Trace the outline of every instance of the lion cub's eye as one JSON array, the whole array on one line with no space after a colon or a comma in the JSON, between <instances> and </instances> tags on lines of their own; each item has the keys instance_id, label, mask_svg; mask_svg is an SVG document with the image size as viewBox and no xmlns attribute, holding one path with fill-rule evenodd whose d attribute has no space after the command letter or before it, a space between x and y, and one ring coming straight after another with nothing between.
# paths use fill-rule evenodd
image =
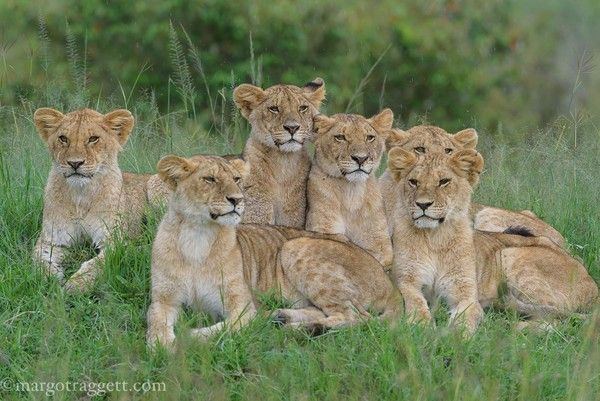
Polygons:
<instances>
[{"instance_id":1,"label":"lion cub's eye","mask_svg":"<svg viewBox=\"0 0 600 401\"><path fill-rule=\"evenodd\" d=\"M425 148L421 146L417 147L414 148L414 149L416 153L424 154L425 152Z\"/></svg>"},{"instance_id":2,"label":"lion cub's eye","mask_svg":"<svg viewBox=\"0 0 600 401\"><path fill-rule=\"evenodd\" d=\"M215 183L216 181L216 179L214 177L210 176L206 176L201 178L203 179L203 180L208 183Z\"/></svg>"},{"instance_id":3,"label":"lion cub's eye","mask_svg":"<svg viewBox=\"0 0 600 401\"><path fill-rule=\"evenodd\" d=\"M99 138L98 136L91 136L88 141L88 143L92 144L98 142Z\"/></svg>"},{"instance_id":4,"label":"lion cub's eye","mask_svg":"<svg viewBox=\"0 0 600 401\"><path fill-rule=\"evenodd\" d=\"M58 137L59 141L64 144L67 144L68 142L68 138L66 136L62 135Z\"/></svg>"},{"instance_id":5,"label":"lion cub's eye","mask_svg":"<svg viewBox=\"0 0 600 401\"><path fill-rule=\"evenodd\" d=\"M449 184L451 180L452 179L446 178L439 180L439 186L442 187L443 187Z\"/></svg>"},{"instance_id":6,"label":"lion cub's eye","mask_svg":"<svg viewBox=\"0 0 600 401\"><path fill-rule=\"evenodd\" d=\"M418 180L414 179L409 179L408 182L411 186L416 188L418 185Z\"/></svg>"},{"instance_id":7,"label":"lion cub's eye","mask_svg":"<svg viewBox=\"0 0 600 401\"><path fill-rule=\"evenodd\" d=\"M279 112L279 108L276 106L272 106L268 107L268 110L273 113L276 114Z\"/></svg>"},{"instance_id":8,"label":"lion cub's eye","mask_svg":"<svg viewBox=\"0 0 600 401\"><path fill-rule=\"evenodd\" d=\"M236 183L240 183L241 181L241 177L234 177L234 182Z\"/></svg>"},{"instance_id":9,"label":"lion cub's eye","mask_svg":"<svg viewBox=\"0 0 600 401\"><path fill-rule=\"evenodd\" d=\"M306 105L302 105L299 107L299 111L302 113L306 112L308 110L308 106Z\"/></svg>"},{"instance_id":10,"label":"lion cub's eye","mask_svg":"<svg viewBox=\"0 0 600 401\"><path fill-rule=\"evenodd\" d=\"M367 135L366 140L367 138L367 142L373 142L375 140L375 136L373 135Z\"/></svg>"},{"instance_id":11,"label":"lion cub's eye","mask_svg":"<svg viewBox=\"0 0 600 401\"><path fill-rule=\"evenodd\" d=\"M343 142L346 141L346 137L343 135L339 134L334 136L334 139L339 142Z\"/></svg>"},{"instance_id":12,"label":"lion cub's eye","mask_svg":"<svg viewBox=\"0 0 600 401\"><path fill-rule=\"evenodd\" d=\"M451 154L453 151L453 149L451 148L445 148L445 153L447 154Z\"/></svg>"}]
</instances>

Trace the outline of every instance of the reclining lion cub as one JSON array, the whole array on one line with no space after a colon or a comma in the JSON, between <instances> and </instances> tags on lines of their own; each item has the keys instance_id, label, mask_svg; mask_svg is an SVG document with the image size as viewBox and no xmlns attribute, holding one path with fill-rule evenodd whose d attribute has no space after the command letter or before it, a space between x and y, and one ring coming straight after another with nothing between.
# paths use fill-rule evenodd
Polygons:
<instances>
[{"instance_id":1,"label":"reclining lion cub","mask_svg":"<svg viewBox=\"0 0 600 401\"><path fill-rule=\"evenodd\" d=\"M64 277L62 262L67 247L87 237L91 239L99 252L97 256L83 263L80 268L66 283L66 289L85 289L96 277L100 271L104 258L104 247L118 227L133 235L140 229L144 207L149 201L158 201L165 198L168 191L156 175L124 173L119 169L117 157L134 125L134 118L128 110L116 110L105 115L89 109L85 109L65 114L49 108L41 108L34 113L34 120L38 133L49 149L53 162L45 191L42 230L34 250L34 259L44 264L47 271L62 281Z\"/></svg>"},{"instance_id":2,"label":"reclining lion cub","mask_svg":"<svg viewBox=\"0 0 600 401\"><path fill-rule=\"evenodd\" d=\"M250 122L252 129L243 153L244 160L249 162L251 170L245 186L245 194L247 205L243 221L249 223L281 225L304 229L306 208L306 184L310 168L310 159L304 145L311 135L313 128L313 117L317 114L321 103L325 96L324 80L317 78L303 87L288 85L276 85L266 89L247 84L243 84L235 88L233 95L236 104L245 118Z\"/></svg>"},{"instance_id":3,"label":"reclining lion cub","mask_svg":"<svg viewBox=\"0 0 600 401\"><path fill-rule=\"evenodd\" d=\"M189 305L224 320L211 326L195 329L191 334L205 339L226 326L237 330L255 316L256 308L254 295L256 291L279 290L282 296L292 302L293 308L276 311L277 318L287 323L314 328L326 328L352 324L369 315L367 309L380 312L382 318L395 318L402 310L402 298L385 273L382 266L370 255L351 243L336 241L330 236L280 226L248 225L237 226L244 211L245 202L240 185L246 165L241 159L229 161L215 156L196 156L188 159L168 155L158 163L159 174L174 190L168 210L159 227L153 248L152 265L151 304L147 313L148 325L147 340L150 347L159 342L169 347L175 339L173 328L182 305Z\"/></svg>"},{"instance_id":4,"label":"reclining lion cub","mask_svg":"<svg viewBox=\"0 0 600 401\"><path fill-rule=\"evenodd\" d=\"M385 140L393 122L393 114L390 109L386 109L369 119L356 114L337 114L330 117L319 115L315 117L315 155L307 186L307 199L308 203L306 229L313 231L331 234L343 234L352 242L367 251L386 267L391 265L393 254L379 185L375 174L385 148Z\"/></svg>"},{"instance_id":5,"label":"reclining lion cub","mask_svg":"<svg viewBox=\"0 0 600 401\"><path fill-rule=\"evenodd\" d=\"M405 299L406 312L418 320L430 321L431 317L427 301L436 296L442 297L450 308L451 322L459 318L469 332L474 331L483 315L482 307L501 299L505 305L533 318L546 318L564 315L589 306L598 298L598 288L584 266L547 238L474 231L469 214L472 188L477 182L483 166L483 159L474 149L460 150L451 155L431 153L420 157L397 146L389 152L388 169L383 178L384 193L389 202L388 217L393 233L394 257L393 275ZM504 283L509 291L501 297L499 289Z\"/></svg>"},{"instance_id":6,"label":"reclining lion cub","mask_svg":"<svg viewBox=\"0 0 600 401\"><path fill-rule=\"evenodd\" d=\"M413 127L406 131L394 129L387 139L388 148L399 146L406 150L421 154L437 153L442 154L449 154L462 149L475 149L478 141L477 132L471 128L463 130L453 135L438 127L422 125ZM561 247L565 247L566 242L560 233L551 226L540 219L533 212L526 210L518 212L473 203L471 209L475 229L494 232L502 232L511 227L526 227L534 236L545 236Z\"/></svg>"}]
</instances>

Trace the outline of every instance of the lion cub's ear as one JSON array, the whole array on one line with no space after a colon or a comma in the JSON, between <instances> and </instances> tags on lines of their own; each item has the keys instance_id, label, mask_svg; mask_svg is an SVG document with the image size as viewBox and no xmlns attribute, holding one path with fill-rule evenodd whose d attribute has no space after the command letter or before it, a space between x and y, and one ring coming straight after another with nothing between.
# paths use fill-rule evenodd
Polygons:
<instances>
[{"instance_id":1,"label":"lion cub's ear","mask_svg":"<svg viewBox=\"0 0 600 401\"><path fill-rule=\"evenodd\" d=\"M476 151L472 149L465 149L457 152L450 158L450 165L458 175L466 178L472 186L475 186L483 169L484 163L483 157Z\"/></svg>"},{"instance_id":2,"label":"lion cub's ear","mask_svg":"<svg viewBox=\"0 0 600 401\"><path fill-rule=\"evenodd\" d=\"M475 149L478 142L478 135L475 129L469 128L461 131L453 135L452 138L456 143L464 149Z\"/></svg>"},{"instance_id":3,"label":"lion cub's ear","mask_svg":"<svg viewBox=\"0 0 600 401\"><path fill-rule=\"evenodd\" d=\"M248 84L242 84L234 89L233 94L234 102L239 109L242 115L247 119L253 110L261 103L265 100L267 96L264 90L256 86Z\"/></svg>"},{"instance_id":4,"label":"lion cub's ear","mask_svg":"<svg viewBox=\"0 0 600 401\"><path fill-rule=\"evenodd\" d=\"M118 141L121 145L125 144L133 128L134 124L134 118L132 114L128 110L122 109L117 109L103 116L103 120L106 125L109 129L116 137Z\"/></svg>"},{"instance_id":5,"label":"lion cub's ear","mask_svg":"<svg viewBox=\"0 0 600 401\"><path fill-rule=\"evenodd\" d=\"M303 88L302 87L305 98L306 97L316 109L319 109L322 101L324 100L326 93L323 79L319 78L316 78L311 81L305 84Z\"/></svg>"},{"instance_id":6,"label":"lion cub's ear","mask_svg":"<svg viewBox=\"0 0 600 401\"><path fill-rule=\"evenodd\" d=\"M392 110L388 108L386 108L376 115L368 119L369 123L380 133L386 133L391 130L393 122L394 116Z\"/></svg>"},{"instance_id":7,"label":"lion cub's ear","mask_svg":"<svg viewBox=\"0 0 600 401\"><path fill-rule=\"evenodd\" d=\"M386 138L386 149L390 150L391 148L404 145L409 139L410 134L407 132L397 128L395 129L391 129L388 134Z\"/></svg>"},{"instance_id":8,"label":"lion cub's ear","mask_svg":"<svg viewBox=\"0 0 600 401\"><path fill-rule=\"evenodd\" d=\"M168 155L159 160L157 166L157 170L160 177L170 188L174 190L179 182L194 172L197 166L193 161L180 157L172 155Z\"/></svg>"},{"instance_id":9,"label":"lion cub's ear","mask_svg":"<svg viewBox=\"0 0 600 401\"><path fill-rule=\"evenodd\" d=\"M60 112L54 109L50 108L40 108L35 111L34 116L34 122L38 133L44 142L47 142L48 138L55 130L63 119L64 115Z\"/></svg>"},{"instance_id":10,"label":"lion cub's ear","mask_svg":"<svg viewBox=\"0 0 600 401\"><path fill-rule=\"evenodd\" d=\"M399 147L394 147L389 151L388 156L388 168L395 180L399 181L403 178L410 169L414 166L417 161L417 156L413 153L405 150Z\"/></svg>"},{"instance_id":11,"label":"lion cub's ear","mask_svg":"<svg viewBox=\"0 0 600 401\"><path fill-rule=\"evenodd\" d=\"M322 114L317 114L313 119L313 126L314 132L319 135L323 134L327 132L335 125L336 121L335 119Z\"/></svg>"},{"instance_id":12,"label":"lion cub's ear","mask_svg":"<svg viewBox=\"0 0 600 401\"><path fill-rule=\"evenodd\" d=\"M229 160L229 164L237 171L241 174L243 178L247 177L250 171L250 167L249 163L239 158L235 158L237 159L233 159Z\"/></svg>"}]
</instances>

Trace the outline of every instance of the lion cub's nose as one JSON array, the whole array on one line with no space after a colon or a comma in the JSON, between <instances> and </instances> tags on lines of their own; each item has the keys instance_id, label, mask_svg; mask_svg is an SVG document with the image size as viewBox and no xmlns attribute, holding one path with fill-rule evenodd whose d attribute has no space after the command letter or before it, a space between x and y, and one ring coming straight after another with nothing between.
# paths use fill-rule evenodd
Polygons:
<instances>
[{"instance_id":1,"label":"lion cub's nose","mask_svg":"<svg viewBox=\"0 0 600 401\"><path fill-rule=\"evenodd\" d=\"M84 161L82 160L77 160L75 161L68 161L67 163L75 170L77 170L80 166L84 164Z\"/></svg>"},{"instance_id":2,"label":"lion cub's nose","mask_svg":"<svg viewBox=\"0 0 600 401\"><path fill-rule=\"evenodd\" d=\"M434 203L432 202L416 202L416 205L422 209L422 211L424 211Z\"/></svg>"},{"instance_id":3,"label":"lion cub's nose","mask_svg":"<svg viewBox=\"0 0 600 401\"><path fill-rule=\"evenodd\" d=\"M233 206L237 206L243 199L244 198L240 196L237 196L233 197L226 197L226 198Z\"/></svg>"},{"instance_id":4,"label":"lion cub's nose","mask_svg":"<svg viewBox=\"0 0 600 401\"><path fill-rule=\"evenodd\" d=\"M287 123L283 125L284 129L290 133L292 135L293 135L297 132L300 127L300 125L296 123Z\"/></svg>"},{"instance_id":5,"label":"lion cub's nose","mask_svg":"<svg viewBox=\"0 0 600 401\"><path fill-rule=\"evenodd\" d=\"M362 155L352 155L351 157L359 166L363 164L368 158L368 156Z\"/></svg>"}]
</instances>

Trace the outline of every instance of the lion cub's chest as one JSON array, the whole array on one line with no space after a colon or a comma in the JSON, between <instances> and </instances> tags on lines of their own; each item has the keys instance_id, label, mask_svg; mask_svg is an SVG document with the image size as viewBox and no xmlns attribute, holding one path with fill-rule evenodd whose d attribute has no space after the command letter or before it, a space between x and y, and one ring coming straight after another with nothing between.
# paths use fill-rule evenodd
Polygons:
<instances>
[{"instance_id":1,"label":"lion cub's chest","mask_svg":"<svg viewBox=\"0 0 600 401\"><path fill-rule=\"evenodd\" d=\"M182 227L178 236L179 251L183 260L182 279L181 281L185 287L185 298L182 303L209 314L214 318L223 316L222 288L224 281L224 264L228 258L213 254L218 245L216 231L211 230ZM222 253L217 249L218 253Z\"/></svg>"}]
</instances>

